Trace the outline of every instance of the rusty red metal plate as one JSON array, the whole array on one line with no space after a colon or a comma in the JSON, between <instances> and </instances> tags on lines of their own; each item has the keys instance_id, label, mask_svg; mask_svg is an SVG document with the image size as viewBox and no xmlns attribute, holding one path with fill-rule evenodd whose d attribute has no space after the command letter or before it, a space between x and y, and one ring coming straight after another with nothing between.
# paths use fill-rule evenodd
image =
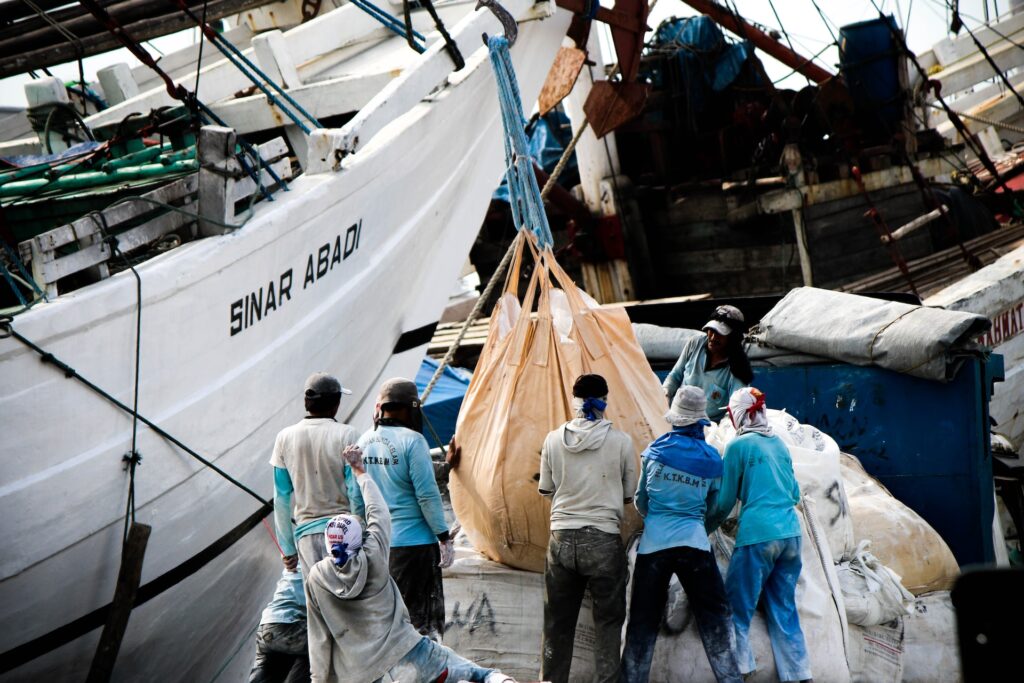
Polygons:
<instances>
[{"instance_id":1,"label":"rusty red metal plate","mask_svg":"<svg viewBox=\"0 0 1024 683\"><path fill-rule=\"evenodd\" d=\"M584 105L584 111L596 136L600 138L620 126L632 120L642 112L649 92L649 86L643 83L598 81L594 83L591 91Z\"/></svg>"},{"instance_id":2,"label":"rusty red metal plate","mask_svg":"<svg viewBox=\"0 0 1024 683\"><path fill-rule=\"evenodd\" d=\"M539 114L544 115L570 94L586 60L586 55L585 51L576 47L566 47L562 46L559 50L544 83L538 98Z\"/></svg>"}]
</instances>

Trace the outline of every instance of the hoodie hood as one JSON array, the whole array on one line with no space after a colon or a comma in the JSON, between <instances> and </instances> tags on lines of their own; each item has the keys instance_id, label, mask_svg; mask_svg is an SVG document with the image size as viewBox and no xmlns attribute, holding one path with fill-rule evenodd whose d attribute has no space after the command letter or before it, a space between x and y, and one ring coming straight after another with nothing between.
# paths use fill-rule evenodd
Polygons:
<instances>
[{"instance_id":1,"label":"hoodie hood","mask_svg":"<svg viewBox=\"0 0 1024 683\"><path fill-rule=\"evenodd\" d=\"M333 565L333 558L329 556L317 563L310 573L310 580L318 584L340 599L346 600L356 598L362 593L367 581L368 565L367 559L364 553L359 551L342 566Z\"/></svg>"},{"instance_id":2,"label":"hoodie hood","mask_svg":"<svg viewBox=\"0 0 1024 683\"><path fill-rule=\"evenodd\" d=\"M664 464L677 470L705 478L718 478L722 476L724 467L722 459L715 448L705 442L704 424L699 423L685 427L678 427L658 438L642 453L642 457Z\"/></svg>"},{"instance_id":3,"label":"hoodie hood","mask_svg":"<svg viewBox=\"0 0 1024 683\"><path fill-rule=\"evenodd\" d=\"M575 418L565 424L562 430L562 444L568 452L577 453L587 450L599 449L603 444L612 425L611 421L606 419L591 421L584 418Z\"/></svg>"}]
</instances>

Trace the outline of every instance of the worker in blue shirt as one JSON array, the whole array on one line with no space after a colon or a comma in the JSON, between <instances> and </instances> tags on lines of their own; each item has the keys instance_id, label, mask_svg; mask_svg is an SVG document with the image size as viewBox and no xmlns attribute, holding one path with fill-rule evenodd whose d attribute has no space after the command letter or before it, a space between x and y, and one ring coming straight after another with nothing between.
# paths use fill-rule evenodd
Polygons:
<instances>
[{"instance_id":1,"label":"worker in blue shirt","mask_svg":"<svg viewBox=\"0 0 1024 683\"><path fill-rule=\"evenodd\" d=\"M310 680L310 666L307 642L307 617L302 575L298 569L292 570L285 569L276 586L273 597L262 613L256 637L257 643L256 658L248 679L249 683L302 683Z\"/></svg>"},{"instance_id":2,"label":"worker in blue shirt","mask_svg":"<svg viewBox=\"0 0 1024 683\"><path fill-rule=\"evenodd\" d=\"M381 491L390 511L393 529L389 567L407 608L412 624L422 634L439 641L444 631L444 599L441 570L451 565L454 554L453 542L446 521L427 441L422 434L422 414L416 385L409 380L398 378L384 382L378 398L373 428L362 435L357 445L362 449L365 469ZM362 502L357 499L355 510L361 510Z\"/></svg>"},{"instance_id":3,"label":"worker in blue shirt","mask_svg":"<svg viewBox=\"0 0 1024 683\"><path fill-rule=\"evenodd\" d=\"M735 636L728 597L705 530L705 514L708 497L714 498L723 469L722 460L717 451L704 441L704 427L710 424L705 412L706 400L703 389L685 384L677 392L666 418L673 428L650 444L642 455L642 469L634 500L637 509L644 518L644 527L638 547L634 572L631 607L622 662L622 682L627 683L644 683L648 680L657 636L668 595L671 576L676 575L686 594L700 633L711 668L718 682L740 683L741 679L735 652Z\"/></svg>"},{"instance_id":4,"label":"worker in blue shirt","mask_svg":"<svg viewBox=\"0 0 1024 683\"><path fill-rule=\"evenodd\" d=\"M670 404L679 387L685 384L699 387L704 390L707 401L707 414L710 420L717 422L724 416L729 397L737 390L749 385L753 379L753 372L742 345L746 326L742 312L734 306L724 305L717 307L712 317L703 328L705 335L694 337L685 344L675 365L662 384Z\"/></svg>"},{"instance_id":5,"label":"worker in blue shirt","mask_svg":"<svg viewBox=\"0 0 1024 683\"><path fill-rule=\"evenodd\" d=\"M728 411L738 435L726 448L721 486L707 514L707 528L709 532L718 527L731 512L737 500L741 502L735 547L727 573L726 586L732 606L740 670L743 675L755 671L756 663L749 642L749 625L763 592L768 631L780 681L808 681L811 676L805 639L800 626L795 591L801 568L801 529L795 506L801 498L789 452L783 440L774 433L767 420L764 393L752 387L736 391L729 400Z\"/></svg>"}]
</instances>

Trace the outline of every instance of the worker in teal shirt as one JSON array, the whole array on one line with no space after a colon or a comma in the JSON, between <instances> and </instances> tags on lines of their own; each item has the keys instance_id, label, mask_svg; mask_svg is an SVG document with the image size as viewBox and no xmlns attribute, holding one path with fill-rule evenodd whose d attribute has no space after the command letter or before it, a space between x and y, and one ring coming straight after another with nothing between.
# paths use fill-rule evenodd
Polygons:
<instances>
[{"instance_id":1,"label":"worker in teal shirt","mask_svg":"<svg viewBox=\"0 0 1024 683\"><path fill-rule=\"evenodd\" d=\"M444 600L441 570L451 565L454 551L427 442L421 433L422 417L417 387L412 381L400 378L389 380L382 386L375 411L374 428L363 434L358 443L363 452L363 462L367 472L377 485L388 505L393 529L389 562L390 570L408 610L412 624L422 634L440 641L444 628ZM360 495L355 501L355 511L362 510Z\"/></svg>"},{"instance_id":2,"label":"worker in teal shirt","mask_svg":"<svg viewBox=\"0 0 1024 683\"><path fill-rule=\"evenodd\" d=\"M741 502L735 546L726 577L726 587L732 607L740 672L745 676L757 668L749 642L749 628L754 612L763 592L768 630L780 681L805 681L811 678L805 639L800 626L795 591L801 568L801 529L795 507L801 498L787 446L768 424L763 393L752 387L739 390L732 395L727 409L738 435L726 448L721 486L707 514L707 529L709 533L719 526L731 512L737 500Z\"/></svg>"},{"instance_id":3,"label":"worker in teal shirt","mask_svg":"<svg viewBox=\"0 0 1024 683\"><path fill-rule=\"evenodd\" d=\"M737 390L749 385L754 377L742 344L746 327L742 312L734 306L724 305L716 308L712 317L703 328L705 335L691 338L684 346L676 363L662 385L670 403L681 385L697 386L704 390L707 401L707 414L710 420L717 422L724 416L729 397Z\"/></svg>"}]
</instances>

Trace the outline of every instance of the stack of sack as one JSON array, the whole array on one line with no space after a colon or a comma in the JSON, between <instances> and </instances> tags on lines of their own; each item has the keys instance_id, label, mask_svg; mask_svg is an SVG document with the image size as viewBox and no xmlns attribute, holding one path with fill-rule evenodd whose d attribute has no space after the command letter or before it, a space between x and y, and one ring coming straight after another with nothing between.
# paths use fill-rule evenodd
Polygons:
<instances>
[{"instance_id":1,"label":"stack of sack","mask_svg":"<svg viewBox=\"0 0 1024 683\"><path fill-rule=\"evenodd\" d=\"M803 498L800 508L803 568L796 591L801 623L807 638L812 671L818 681L961 681L954 615L948 590L959 571L951 552L935 531L862 469L855 457L841 453L833 438L781 411L768 410L769 423L788 446ZM543 577L537 573L516 570L488 559L463 539L454 564L444 575L449 620L444 642L470 658L489 663L519 678L535 678L539 670L543 606ZM714 681L684 594L674 579L655 653L651 681ZM584 602L576 638L572 679L582 681L593 679L593 630L589 597ZM775 681L773 656L763 616L759 611L751 626L751 644L759 665L751 681ZM727 521L710 539L724 577L734 541L726 530L735 527ZM735 434L728 419L707 429L707 440L722 453Z\"/></svg>"}]
</instances>

